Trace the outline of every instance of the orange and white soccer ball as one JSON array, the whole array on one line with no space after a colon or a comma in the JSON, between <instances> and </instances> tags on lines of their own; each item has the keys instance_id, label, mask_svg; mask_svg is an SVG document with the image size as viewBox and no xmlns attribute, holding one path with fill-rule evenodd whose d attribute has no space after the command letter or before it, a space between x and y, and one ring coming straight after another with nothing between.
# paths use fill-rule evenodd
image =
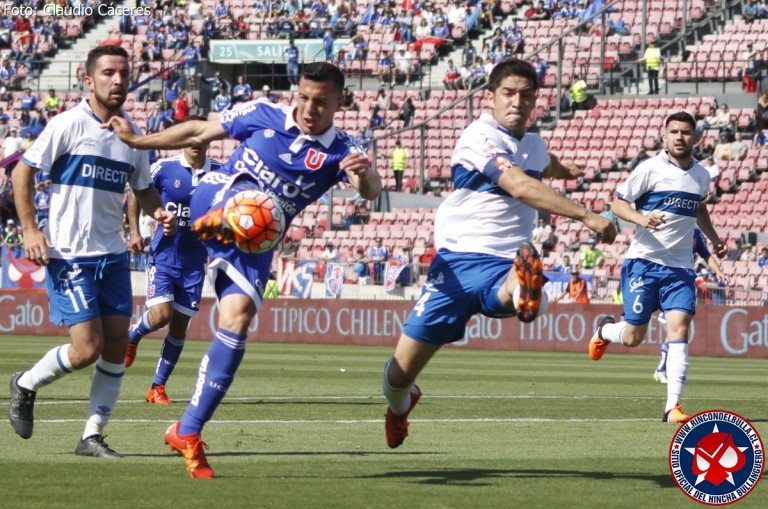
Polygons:
<instances>
[{"instance_id":1,"label":"orange and white soccer ball","mask_svg":"<svg viewBox=\"0 0 768 509\"><path fill-rule=\"evenodd\" d=\"M260 253L268 251L276 247L281 240L285 231L286 221L285 215L281 208L270 196L259 190L253 189L239 192L228 200L224 208L224 213L226 221L234 235L234 243L241 251L249 253Z\"/></svg>"}]
</instances>

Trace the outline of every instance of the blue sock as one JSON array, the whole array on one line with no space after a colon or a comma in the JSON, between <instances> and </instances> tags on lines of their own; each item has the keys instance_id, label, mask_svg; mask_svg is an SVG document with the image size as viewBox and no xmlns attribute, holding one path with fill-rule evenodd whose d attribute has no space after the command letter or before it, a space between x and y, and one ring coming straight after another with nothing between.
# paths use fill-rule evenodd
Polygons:
<instances>
[{"instance_id":1,"label":"blue sock","mask_svg":"<svg viewBox=\"0 0 768 509\"><path fill-rule=\"evenodd\" d=\"M160 385L165 385L172 373L180 357L184 344L184 338L178 339L168 334L165 339L161 349L160 358L158 363L153 381L153 386Z\"/></svg>"},{"instance_id":2,"label":"blue sock","mask_svg":"<svg viewBox=\"0 0 768 509\"><path fill-rule=\"evenodd\" d=\"M203 427L210 419L226 393L232 382L236 371L244 355L246 340L246 336L238 334L219 328L213 341L201 362L196 386L190 402L183 415L180 422L179 434L183 435L200 433Z\"/></svg>"},{"instance_id":3,"label":"blue sock","mask_svg":"<svg viewBox=\"0 0 768 509\"><path fill-rule=\"evenodd\" d=\"M669 346L666 341L661 347L659 364L656 369L657 372L666 372L667 354L668 356Z\"/></svg>"},{"instance_id":4,"label":"blue sock","mask_svg":"<svg viewBox=\"0 0 768 509\"><path fill-rule=\"evenodd\" d=\"M136 344L146 335L153 331L150 325L149 318L149 310L146 310L143 314L137 325L129 330L129 342Z\"/></svg>"}]
</instances>

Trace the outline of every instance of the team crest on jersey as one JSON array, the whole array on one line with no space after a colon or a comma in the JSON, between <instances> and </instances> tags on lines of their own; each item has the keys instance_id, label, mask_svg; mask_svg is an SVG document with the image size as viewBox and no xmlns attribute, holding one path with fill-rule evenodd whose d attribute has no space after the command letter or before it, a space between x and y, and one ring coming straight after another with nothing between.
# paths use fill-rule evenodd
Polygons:
<instances>
[{"instance_id":1,"label":"team crest on jersey","mask_svg":"<svg viewBox=\"0 0 768 509\"><path fill-rule=\"evenodd\" d=\"M275 134L275 130L271 129L266 129L264 132L264 137L268 139L269 138L273 137Z\"/></svg>"},{"instance_id":2,"label":"team crest on jersey","mask_svg":"<svg viewBox=\"0 0 768 509\"><path fill-rule=\"evenodd\" d=\"M725 505L733 503L748 495L756 486L761 477L764 464L764 451L761 438L752 424L736 414L721 410L712 410L703 412L693 417L678 430L671 442L669 453L669 464L672 475L679 488L695 501L709 505Z\"/></svg>"},{"instance_id":3,"label":"team crest on jersey","mask_svg":"<svg viewBox=\"0 0 768 509\"><path fill-rule=\"evenodd\" d=\"M176 179L173 184L176 189L177 187L177 189L181 187L181 183L180 179Z\"/></svg>"},{"instance_id":4,"label":"team crest on jersey","mask_svg":"<svg viewBox=\"0 0 768 509\"><path fill-rule=\"evenodd\" d=\"M306 167L309 169L314 171L319 169L324 163L328 156L327 154L310 148L304 161Z\"/></svg>"}]
</instances>

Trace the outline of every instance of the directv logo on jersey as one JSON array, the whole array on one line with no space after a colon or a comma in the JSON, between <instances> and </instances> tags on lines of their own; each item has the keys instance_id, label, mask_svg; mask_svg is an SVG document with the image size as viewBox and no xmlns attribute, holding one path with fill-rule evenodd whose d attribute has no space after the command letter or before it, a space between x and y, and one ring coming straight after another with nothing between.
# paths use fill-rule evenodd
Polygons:
<instances>
[{"instance_id":1,"label":"directv logo on jersey","mask_svg":"<svg viewBox=\"0 0 768 509\"><path fill-rule=\"evenodd\" d=\"M82 166L82 171L81 173L82 177L109 182L124 184L128 181L128 174L127 172L85 163Z\"/></svg>"},{"instance_id":2,"label":"directv logo on jersey","mask_svg":"<svg viewBox=\"0 0 768 509\"><path fill-rule=\"evenodd\" d=\"M695 200L687 199L676 197L668 197L664 199L664 205L667 206L685 209L688 210L697 210L699 206L699 202Z\"/></svg>"}]
</instances>

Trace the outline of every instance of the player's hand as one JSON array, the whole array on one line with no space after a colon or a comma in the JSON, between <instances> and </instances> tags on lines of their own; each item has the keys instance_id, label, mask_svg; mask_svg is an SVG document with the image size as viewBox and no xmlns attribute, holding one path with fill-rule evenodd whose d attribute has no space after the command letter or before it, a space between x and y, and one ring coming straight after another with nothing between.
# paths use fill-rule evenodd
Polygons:
<instances>
[{"instance_id":1,"label":"player's hand","mask_svg":"<svg viewBox=\"0 0 768 509\"><path fill-rule=\"evenodd\" d=\"M134 254L138 254L144 251L145 246L143 237L137 232L131 232L128 247Z\"/></svg>"},{"instance_id":2,"label":"player's hand","mask_svg":"<svg viewBox=\"0 0 768 509\"><path fill-rule=\"evenodd\" d=\"M657 231L662 225L666 223L665 215L661 214L652 214L648 216L644 216L640 223L637 223L642 227L648 229L652 231Z\"/></svg>"},{"instance_id":3,"label":"player's hand","mask_svg":"<svg viewBox=\"0 0 768 509\"><path fill-rule=\"evenodd\" d=\"M114 116L100 127L113 131L118 138L129 146L133 147L132 143L138 136L134 131L129 121L122 117L118 116Z\"/></svg>"},{"instance_id":4,"label":"player's hand","mask_svg":"<svg viewBox=\"0 0 768 509\"><path fill-rule=\"evenodd\" d=\"M584 222L585 226L596 233L601 242L608 244L611 244L615 241L617 233L615 225L610 219L595 213L590 213Z\"/></svg>"},{"instance_id":5,"label":"player's hand","mask_svg":"<svg viewBox=\"0 0 768 509\"><path fill-rule=\"evenodd\" d=\"M727 286L731 286L731 282L730 278L723 273L719 271L716 275L717 280L723 283Z\"/></svg>"},{"instance_id":6,"label":"player's hand","mask_svg":"<svg viewBox=\"0 0 768 509\"><path fill-rule=\"evenodd\" d=\"M359 177L364 176L367 172L371 170L370 164L366 155L361 153L353 153L344 158L339 164L340 169L348 173L351 173Z\"/></svg>"},{"instance_id":7,"label":"player's hand","mask_svg":"<svg viewBox=\"0 0 768 509\"><path fill-rule=\"evenodd\" d=\"M24 235L24 246L26 257L36 265L41 266L47 265L49 263L48 252L48 248L54 247L42 231L36 228L28 229L25 228Z\"/></svg>"},{"instance_id":8,"label":"player's hand","mask_svg":"<svg viewBox=\"0 0 768 509\"><path fill-rule=\"evenodd\" d=\"M714 247L715 254L716 254L718 258L723 259L727 258L728 250L726 244L721 242L722 243L715 244Z\"/></svg>"},{"instance_id":9,"label":"player's hand","mask_svg":"<svg viewBox=\"0 0 768 509\"><path fill-rule=\"evenodd\" d=\"M162 226L163 230L165 236L170 236L175 234L178 226L177 221L175 215L171 212L166 210L160 209L154 213L153 218Z\"/></svg>"},{"instance_id":10,"label":"player's hand","mask_svg":"<svg viewBox=\"0 0 768 509\"><path fill-rule=\"evenodd\" d=\"M583 177L585 175L586 171L585 167L580 165L576 165L575 163L570 162L568 163L561 163L565 169L569 176L568 179L575 179Z\"/></svg>"}]
</instances>

